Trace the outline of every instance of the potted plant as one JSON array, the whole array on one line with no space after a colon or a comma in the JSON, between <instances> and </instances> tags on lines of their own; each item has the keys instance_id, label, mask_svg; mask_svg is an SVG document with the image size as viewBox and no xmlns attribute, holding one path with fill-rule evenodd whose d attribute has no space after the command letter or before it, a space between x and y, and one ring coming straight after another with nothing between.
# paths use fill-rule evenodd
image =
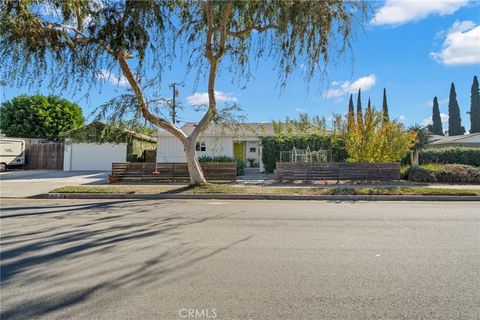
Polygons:
<instances>
[{"instance_id":1,"label":"potted plant","mask_svg":"<svg viewBox=\"0 0 480 320\"><path fill-rule=\"evenodd\" d=\"M254 158L248 158L247 160L249 164L249 167L254 167L256 159Z\"/></svg>"}]
</instances>

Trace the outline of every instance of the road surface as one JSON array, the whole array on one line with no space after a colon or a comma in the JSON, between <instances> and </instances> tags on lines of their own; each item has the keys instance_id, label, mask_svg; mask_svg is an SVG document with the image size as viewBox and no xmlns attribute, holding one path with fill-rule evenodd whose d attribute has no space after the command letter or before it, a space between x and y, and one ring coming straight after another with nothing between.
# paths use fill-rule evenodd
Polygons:
<instances>
[{"instance_id":1,"label":"road surface","mask_svg":"<svg viewBox=\"0 0 480 320\"><path fill-rule=\"evenodd\" d=\"M480 310L480 203L390 202L371 202L341 203L305 201L221 201L165 200L161 201L11 200L2 199L1 226L1 299L2 319L343 319L479 319Z\"/></svg>"}]
</instances>

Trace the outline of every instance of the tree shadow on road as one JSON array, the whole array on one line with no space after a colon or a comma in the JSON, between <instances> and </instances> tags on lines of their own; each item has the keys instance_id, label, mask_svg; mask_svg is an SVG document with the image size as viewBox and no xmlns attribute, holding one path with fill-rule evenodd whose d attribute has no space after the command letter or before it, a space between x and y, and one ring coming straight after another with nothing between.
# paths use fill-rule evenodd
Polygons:
<instances>
[{"instance_id":1,"label":"tree shadow on road","mask_svg":"<svg viewBox=\"0 0 480 320\"><path fill-rule=\"evenodd\" d=\"M184 235L189 229L213 220L221 220L234 214L215 214L208 210L199 208L198 213L193 215L175 213L167 201L159 201L154 204L155 212L159 212L158 216L153 216L144 202L117 201L98 204L48 207L35 206L27 216L20 212L13 215L5 214L9 219L2 221L2 229L8 231L5 236L2 231L1 266L1 280L3 295L2 319L28 319L46 316L55 312L74 313L81 304L94 304L117 289L133 289L180 280L174 272L180 268L188 268L202 261L206 260L250 239L251 235L240 239L231 239L228 244L208 249L194 241L186 241ZM14 228L29 222L33 222L33 227L22 229ZM17 289L26 294L19 295ZM15 287L16 293L10 292Z\"/></svg>"}]
</instances>

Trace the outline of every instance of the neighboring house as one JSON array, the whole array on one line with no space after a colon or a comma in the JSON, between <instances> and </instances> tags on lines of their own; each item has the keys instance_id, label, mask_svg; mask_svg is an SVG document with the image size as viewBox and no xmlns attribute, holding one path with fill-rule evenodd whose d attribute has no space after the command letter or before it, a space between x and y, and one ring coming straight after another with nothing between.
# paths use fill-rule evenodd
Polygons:
<instances>
[{"instance_id":1,"label":"neighboring house","mask_svg":"<svg viewBox=\"0 0 480 320\"><path fill-rule=\"evenodd\" d=\"M65 141L63 171L107 171L111 170L112 162L143 161L145 152L156 148L157 139L143 134L121 128L115 127L98 122L94 122L89 125L62 133L61 136Z\"/></svg>"},{"instance_id":2,"label":"neighboring house","mask_svg":"<svg viewBox=\"0 0 480 320\"><path fill-rule=\"evenodd\" d=\"M261 138L275 135L272 123L244 123L234 125L219 125L211 124L206 131L201 134L197 140L196 147L197 156L226 156L245 161L249 159L255 159L255 165L261 173L265 170L262 161L262 153ZM157 162L186 162L186 158L183 146L180 141L171 134L164 131L158 132L157 155ZM195 124L191 123L187 123L181 129L188 135L193 131Z\"/></svg>"},{"instance_id":3,"label":"neighboring house","mask_svg":"<svg viewBox=\"0 0 480 320\"><path fill-rule=\"evenodd\" d=\"M461 135L455 136L446 136L432 135L430 139L431 143L430 147L436 148L451 147L469 147L480 148L480 133L474 133L472 134Z\"/></svg>"}]
</instances>

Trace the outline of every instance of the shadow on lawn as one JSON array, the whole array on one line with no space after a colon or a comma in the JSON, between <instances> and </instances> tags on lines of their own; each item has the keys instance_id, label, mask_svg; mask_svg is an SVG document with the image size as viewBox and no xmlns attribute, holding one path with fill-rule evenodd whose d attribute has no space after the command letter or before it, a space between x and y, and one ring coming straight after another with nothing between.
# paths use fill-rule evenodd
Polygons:
<instances>
[{"instance_id":1,"label":"shadow on lawn","mask_svg":"<svg viewBox=\"0 0 480 320\"><path fill-rule=\"evenodd\" d=\"M79 316L72 307L85 303L97 304L116 289L127 289L144 288L153 285L157 286L182 279L170 275L180 268L186 268L229 249L242 242L249 240L251 236L234 240L227 245L218 247L213 250L198 246L198 243L186 242L182 236L183 228L225 218L234 214L213 214L207 210L199 209L196 215L181 215L171 212L168 201L154 203L156 211L161 212L158 217L141 215L149 210L142 201L118 201L83 205L43 207L42 206L26 207L23 210L35 211L28 214L16 213L22 210L16 208L3 208L4 214L2 224L1 273L2 297L11 303L3 303L1 319L28 319L51 315L55 311ZM26 230L19 229L9 230L16 223L20 225L32 217L37 220L31 221L34 226ZM27 290L27 296L8 293L14 286L17 290L22 286L21 291Z\"/></svg>"}]
</instances>

